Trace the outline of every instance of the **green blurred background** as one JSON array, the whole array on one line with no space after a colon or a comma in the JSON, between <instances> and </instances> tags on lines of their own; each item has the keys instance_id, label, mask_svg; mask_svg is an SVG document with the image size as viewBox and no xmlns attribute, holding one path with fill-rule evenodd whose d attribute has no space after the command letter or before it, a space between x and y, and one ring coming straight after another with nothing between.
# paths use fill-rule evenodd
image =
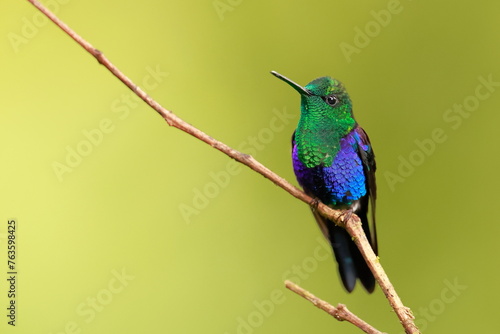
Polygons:
<instances>
[{"instance_id":1,"label":"green blurred background","mask_svg":"<svg viewBox=\"0 0 500 334\"><path fill-rule=\"evenodd\" d=\"M7 219L18 221L17 327L6 325L7 289L5 278L0 285L1 333L9 333L297 333L360 333L354 326L339 322L282 287L288 277L333 304L341 302L383 332L402 332L380 289L370 296L358 286L351 295L342 289L331 253L327 251L308 207L247 168L234 166L226 156L168 125L65 34L41 17L28 1L1 1L1 78L0 148L2 163L0 178L0 277L7 277L6 255ZM369 134L377 155L379 196L377 212L381 261L404 302L413 309L422 330L429 333L486 332L495 326L498 275L499 221L491 208L498 206L499 168L497 129L500 118L500 52L498 18L500 3L485 1L313 1L297 4L286 1L144 1L44 0L63 20L96 47L161 104L214 137L253 156L295 185L289 154L290 136L298 119L299 95L268 73L273 69L304 85L318 76L331 75L344 82L353 100L356 117Z\"/></svg>"}]
</instances>

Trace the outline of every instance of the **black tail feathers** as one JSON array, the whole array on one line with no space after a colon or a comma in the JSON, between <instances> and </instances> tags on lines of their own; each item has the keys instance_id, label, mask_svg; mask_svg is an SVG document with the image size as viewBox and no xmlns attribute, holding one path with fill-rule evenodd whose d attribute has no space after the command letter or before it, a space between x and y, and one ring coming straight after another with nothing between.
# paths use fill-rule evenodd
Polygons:
<instances>
[{"instance_id":1,"label":"black tail feathers","mask_svg":"<svg viewBox=\"0 0 500 334\"><path fill-rule=\"evenodd\" d=\"M343 228L336 226L332 221L327 221L328 229L331 245L333 249L342 281L347 291L351 292L354 288L358 277L366 290L370 293L374 291L375 285L375 279L360 252L348 233ZM367 233L369 237L369 230L364 232ZM364 223L362 227L366 227Z\"/></svg>"}]
</instances>

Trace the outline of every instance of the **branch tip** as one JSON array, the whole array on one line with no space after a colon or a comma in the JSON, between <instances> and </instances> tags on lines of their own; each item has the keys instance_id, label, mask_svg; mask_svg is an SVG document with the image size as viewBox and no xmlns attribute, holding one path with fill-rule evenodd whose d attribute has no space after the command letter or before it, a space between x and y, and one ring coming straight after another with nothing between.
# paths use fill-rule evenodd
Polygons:
<instances>
[{"instance_id":1,"label":"branch tip","mask_svg":"<svg viewBox=\"0 0 500 334\"><path fill-rule=\"evenodd\" d=\"M345 321L349 322L365 332L365 333L376 334L384 334L360 318L350 311L348 309L344 304L339 304L335 307L327 302L322 300L293 282L286 280L285 283L286 287L300 296L310 301L314 305L332 316L339 321Z\"/></svg>"}]
</instances>

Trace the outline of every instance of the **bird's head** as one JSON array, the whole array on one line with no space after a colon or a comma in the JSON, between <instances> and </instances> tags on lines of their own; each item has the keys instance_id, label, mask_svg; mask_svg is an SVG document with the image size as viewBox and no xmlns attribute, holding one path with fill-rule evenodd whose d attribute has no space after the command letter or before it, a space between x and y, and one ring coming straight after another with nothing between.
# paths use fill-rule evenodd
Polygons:
<instances>
[{"instance_id":1,"label":"bird's head","mask_svg":"<svg viewBox=\"0 0 500 334\"><path fill-rule=\"evenodd\" d=\"M303 87L279 73L272 71L271 73L287 83L301 95L302 113L309 114L314 118L318 117L324 120L330 119L337 122L348 121L353 120L352 109L352 104L348 94L341 82L328 76L318 78L312 81Z\"/></svg>"}]
</instances>

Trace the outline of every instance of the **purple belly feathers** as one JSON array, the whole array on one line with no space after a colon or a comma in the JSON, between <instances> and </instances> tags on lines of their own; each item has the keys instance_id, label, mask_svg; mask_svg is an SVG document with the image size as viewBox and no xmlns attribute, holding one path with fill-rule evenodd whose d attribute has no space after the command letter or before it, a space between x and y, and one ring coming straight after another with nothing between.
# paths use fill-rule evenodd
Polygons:
<instances>
[{"instance_id":1,"label":"purple belly feathers","mask_svg":"<svg viewBox=\"0 0 500 334\"><path fill-rule=\"evenodd\" d=\"M321 200L323 203L331 205L349 205L354 201L359 199L367 193L365 176L361 159L358 153L359 148L359 144L363 150L369 149L361 141L358 132L359 128L355 128L347 135L340 140L340 149L336 155L331 166L318 166L311 168L306 167L299 159L297 151L297 145L293 145L292 157L293 161L293 167L299 184Z\"/></svg>"}]
</instances>

